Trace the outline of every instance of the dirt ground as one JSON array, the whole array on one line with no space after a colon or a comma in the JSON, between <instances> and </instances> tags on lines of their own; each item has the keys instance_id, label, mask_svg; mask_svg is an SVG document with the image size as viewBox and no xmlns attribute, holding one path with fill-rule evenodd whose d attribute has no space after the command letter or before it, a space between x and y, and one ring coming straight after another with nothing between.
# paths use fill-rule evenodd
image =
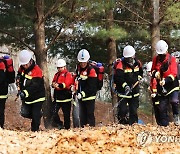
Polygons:
<instances>
[{"instance_id":1,"label":"dirt ground","mask_svg":"<svg viewBox=\"0 0 180 154\"><path fill-rule=\"evenodd\" d=\"M55 154L59 153L68 154L107 154L130 153L134 154L138 153L142 154L151 153L168 153L179 154L180 146L180 127L175 126L171 123L168 127L162 127L154 125L151 125L151 117L146 116L145 114L139 113L140 120L143 120L146 125L133 124L132 126L126 125L113 124L112 108L111 104L102 102L96 102L96 110L95 114L96 118L96 127L74 128L76 129L64 130L53 129L47 130L45 129L42 121L40 129L42 130L38 132L30 132L30 120L22 118L19 113L20 109L20 101L14 102L15 96L12 96L7 99L5 114L6 116L5 126L5 130L0 128L0 153L5 154L15 154L13 153L22 154Z\"/></svg>"},{"instance_id":2,"label":"dirt ground","mask_svg":"<svg viewBox=\"0 0 180 154\"><path fill-rule=\"evenodd\" d=\"M28 131L30 130L30 126L31 120L21 117L19 113L20 111L21 102L19 98L16 102L14 101L16 97L15 95L10 95L6 102L5 115L5 129L12 130L17 130ZM105 102L101 102L97 101L95 110L96 124L97 126L101 125L105 125L112 124L114 121L113 115L112 104L110 103ZM146 115L142 113L139 113L139 118L143 120L145 124L146 123L151 123L151 117L149 117ZM43 123L43 119L42 119L40 128L41 130L45 130ZM62 121L63 119L61 112L62 114L62 111L60 111L60 114Z\"/></svg>"}]
</instances>

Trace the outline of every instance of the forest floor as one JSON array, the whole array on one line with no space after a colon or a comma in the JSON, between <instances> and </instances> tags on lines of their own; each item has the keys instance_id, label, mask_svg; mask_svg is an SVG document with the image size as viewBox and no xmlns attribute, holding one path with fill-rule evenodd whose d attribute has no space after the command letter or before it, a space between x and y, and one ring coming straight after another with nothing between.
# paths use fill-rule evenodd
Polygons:
<instances>
[{"instance_id":1,"label":"forest floor","mask_svg":"<svg viewBox=\"0 0 180 154\"><path fill-rule=\"evenodd\" d=\"M128 126L115 124L113 119L112 106L110 103L100 102L96 101L95 117L96 115L96 127L92 128L88 127L76 129L64 130L51 129L49 130L45 129L44 125L42 120L39 132L30 132L30 126L31 120L26 119L20 116L19 112L21 103L19 99L15 103L15 96L10 96L6 102L5 117L5 129L0 129L0 140L1 138L0 147L0 153L43 153L126 153L179 153L180 149L180 127L174 126L173 122L167 127L161 127L156 125L152 125L152 116L149 116L139 111L139 118L146 124L144 125L135 124L132 126Z\"/></svg>"},{"instance_id":2,"label":"forest floor","mask_svg":"<svg viewBox=\"0 0 180 154\"><path fill-rule=\"evenodd\" d=\"M16 96L15 95L11 95L7 100L6 102L5 115L5 129L12 130L16 130L29 131L30 129L31 120L26 118L23 118L20 114L19 115L20 111L21 102L19 98L15 103ZM96 104L95 109L96 125L106 125L114 123L113 113L112 104L107 102L105 102L97 101ZM146 115L145 113L141 112L139 112L139 119L141 119L145 124L152 123L152 116ZM40 128L41 130L45 130L44 124L43 123L43 119L42 119ZM60 111L60 116L62 121L63 120L62 113L62 111Z\"/></svg>"}]
</instances>

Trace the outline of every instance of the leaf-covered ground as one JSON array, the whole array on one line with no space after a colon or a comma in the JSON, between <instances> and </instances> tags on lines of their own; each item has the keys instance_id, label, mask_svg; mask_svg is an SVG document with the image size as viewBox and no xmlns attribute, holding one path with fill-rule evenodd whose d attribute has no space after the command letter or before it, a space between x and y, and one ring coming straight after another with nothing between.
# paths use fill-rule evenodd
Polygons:
<instances>
[{"instance_id":1,"label":"leaf-covered ground","mask_svg":"<svg viewBox=\"0 0 180 154\"><path fill-rule=\"evenodd\" d=\"M6 118L5 129L0 129L0 153L6 154L7 153L25 153L32 154L36 153L41 154L50 153L54 154L55 153L87 153L91 154L96 153L114 154L121 153L142 153L140 154L149 153L180 153L180 127L174 126L173 122L167 127L161 127L149 124L145 125L140 125L136 124L132 126L116 125L112 124L113 120L112 115L111 105L99 102L96 105L96 109L97 127L93 128L86 127L81 129L59 130L55 129L47 130L44 127L42 122L41 127L41 131L37 132L30 132L30 121L19 116L20 101L15 103L13 97L8 100L6 106ZM150 122L151 118L145 117L145 115L140 115L143 120L147 123ZM112 123L108 125L108 123Z\"/></svg>"},{"instance_id":2,"label":"leaf-covered ground","mask_svg":"<svg viewBox=\"0 0 180 154\"><path fill-rule=\"evenodd\" d=\"M166 128L162 127L158 127L150 125L145 126L136 124L136 125L131 126L115 125L98 127L92 128L86 127L82 129L60 130L54 130L35 132L14 131L8 130L4 130L0 129L0 145L1 153L30 153L28 154L37 153L69 153L90 153L88 154L97 153L107 153L111 154L114 153L150 153L179 153L180 149L180 137L179 128L172 125ZM152 140L150 142L148 138L138 138L138 133L145 132L151 133ZM166 139L168 136L172 136L176 137L176 140L171 138L171 140Z\"/></svg>"}]
</instances>

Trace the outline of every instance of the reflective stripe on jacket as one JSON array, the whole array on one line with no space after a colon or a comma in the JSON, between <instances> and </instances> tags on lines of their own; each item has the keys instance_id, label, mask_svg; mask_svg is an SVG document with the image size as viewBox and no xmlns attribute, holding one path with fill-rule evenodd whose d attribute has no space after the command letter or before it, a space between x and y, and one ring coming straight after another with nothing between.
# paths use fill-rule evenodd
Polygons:
<instances>
[{"instance_id":1,"label":"reflective stripe on jacket","mask_svg":"<svg viewBox=\"0 0 180 154\"><path fill-rule=\"evenodd\" d=\"M82 96L82 101L94 100L96 99L97 85L98 87L97 82L98 84L97 74L94 68L88 64L85 68L81 68L79 64L76 71L76 72L78 79L79 77L78 89L78 93L81 93L83 97Z\"/></svg>"},{"instance_id":2,"label":"reflective stripe on jacket","mask_svg":"<svg viewBox=\"0 0 180 154\"><path fill-rule=\"evenodd\" d=\"M129 95L125 95L125 87L128 86L131 88L140 78L142 78L143 73L142 66L141 62L139 60L135 59L135 62L133 66L130 66L123 58L123 60L119 62L116 68L116 72L115 76L116 80L116 88L118 93L118 97L128 98L137 97L139 96L139 85L135 86L132 90L132 91Z\"/></svg>"},{"instance_id":3,"label":"reflective stripe on jacket","mask_svg":"<svg viewBox=\"0 0 180 154\"><path fill-rule=\"evenodd\" d=\"M30 67L26 70L21 66L18 71L18 76L20 76L20 88L25 94L25 102L26 104L30 104L40 102L45 100L45 94L44 81L42 71L39 67L40 66L36 65L34 61L33 62Z\"/></svg>"},{"instance_id":4,"label":"reflective stripe on jacket","mask_svg":"<svg viewBox=\"0 0 180 154\"><path fill-rule=\"evenodd\" d=\"M55 74L53 79L52 82L55 82L59 84L61 84L64 86L61 88L55 88L54 91L54 100L57 102L68 102L72 100L71 97L72 99L72 93L70 89L71 85L75 84L74 83L74 79L71 73L66 69L61 72L58 72Z\"/></svg>"},{"instance_id":5,"label":"reflective stripe on jacket","mask_svg":"<svg viewBox=\"0 0 180 154\"><path fill-rule=\"evenodd\" d=\"M7 95L0 95L0 99L6 99L7 97Z\"/></svg>"},{"instance_id":6,"label":"reflective stripe on jacket","mask_svg":"<svg viewBox=\"0 0 180 154\"><path fill-rule=\"evenodd\" d=\"M179 86L177 76L177 67L176 58L172 56L168 53L167 53L165 58L163 62L159 61L159 57L157 56L156 55L153 59L152 70L151 70L153 75L152 78L155 78L157 81L157 83L153 82L151 82L151 85L157 89L157 93L161 95L168 95L172 93L173 91L177 91L179 90ZM164 94L163 92L163 88L162 87L159 83L163 78L166 81L164 86L163 86L167 91L168 92ZM160 79L156 79L155 77L155 73L158 72L160 73Z\"/></svg>"}]
</instances>

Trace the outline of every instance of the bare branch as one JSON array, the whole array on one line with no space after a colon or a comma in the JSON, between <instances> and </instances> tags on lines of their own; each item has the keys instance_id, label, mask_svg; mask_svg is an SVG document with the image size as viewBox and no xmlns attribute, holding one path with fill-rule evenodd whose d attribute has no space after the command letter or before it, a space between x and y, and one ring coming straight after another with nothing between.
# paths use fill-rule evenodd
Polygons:
<instances>
[{"instance_id":1,"label":"bare branch","mask_svg":"<svg viewBox=\"0 0 180 154\"><path fill-rule=\"evenodd\" d=\"M118 2L118 3L130 12L137 16L139 18L146 22L146 23L151 24L153 24L151 22L147 20L142 17L137 13L132 10L128 7L127 7L123 4L120 2Z\"/></svg>"},{"instance_id":2,"label":"bare branch","mask_svg":"<svg viewBox=\"0 0 180 154\"><path fill-rule=\"evenodd\" d=\"M6 9L0 9L1 12L11 14L14 16L17 16L15 15L19 16L24 17L28 19L32 19L31 20L34 18L25 14L14 12L13 11L13 15L8 9L4 10Z\"/></svg>"},{"instance_id":3,"label":"bare branch","mask_svg":"<svg viewBox=\"0 0 180 154\"><path fill-rule=\"evenodd\" d=\"M44 16L43 19L42 17L39 23L39 25L43 23L44 21L45 23L46 18L52 14L56 11L58 10L60 2L62 1L59 0L55 0L57 1L53 4L55 5L52 5L52 6L49 10ZM70 0L66 0L62 3L61 4L63 5ZM39 13L38 10L36 9L37 15L38 17Z\"/></svg>"},{"instance_id":4,"label":"bare branch","mask_svg":"<svg viewBox=\"0 0 180 154\"><path fill-rule=\"evenodd\" d=\"M114 22L121 23L125 23L123 24L129 23L138 24L145 25L149 25L149 23L145 22L134 21L130 21L118 20L113 20ZM108 21L108 19L100 19L103 21Z\"/></svg>"},{"instance_id":5,"label":"bare branch","mask_svg":"<svg viewBox=\"0 0 180 154\"><path fill-rule=\"evenodd\" d=\"M61 35L62 37L63 32L62 34L61 31L63 27L63 24L60 29L59 29L57 33L54 37L50 43L46 49L45 47L45 51L48 51L50 48ZM80 18L78 17L77 16L75 21L77 22L82 20L85 19L86 15L85 13L84 16L83 14ZM64 28L64 33L70 26L71 28L74 27L73 24L74 26L74 22L72 22L72 23L66 26L66 28Z\"/></svg>"},{"instance_id":6,"label":"bare branch","mask_svg":"<svg viewBox=\"0 0 180 154\"><path fill-rule=\"evenodd\" d=\"M20 42L25 46L30 49L30 50L34 52L35 50L23 41L21 39L14 35L8 32L1 29L0 28L0 32L8 35L14 38Z\"/></svg>"},{"instance_id":7,"label":"bare branch","mask_svg":"<svg viewBox=\"0 0 180 154\"><path fill-rule=\"evenodd\" d=\"M60 0L56 0L56 2L55 2L53 6L52 4L52 6L46 14L45 13L44 19L45 21L45 19L56 11L58 10L60 2L62 2ZM63 5L69 1L70 0L66 0L62 3L60 4Z\"/></svg>"},{"instance_id":8,"label":"bare branch","mask_svg":"<svg viewBox=\"0 0 180 154\"><path fill-rule=\"evenodd\" d=\"M164 20L159 23L164 25L164 24L168 25L171 24L176 25L174 24L179 25L180 25L180 21L175 22L171 20L168 20L164 21Z\"/></svg>"},{"instance_id":9,"label":"bare branch","mask_svg":"<svg viewBox=\"0 0 180 154\"><path fill-rule=\"evenodd\" d=\"M52 40L48 46L45 50L46 51L48 51L50 48L60 36L61 34L61 32L63 25L58 31L57 33Z\"/></svg>"},{"instance_id":10,"label":"bare branch","mask_svg":"<svg viewBox=\"0 0 180 154\"><path fill-rule=\"evenodd\" d=\"M160 17L159 24L161 24L162 23L164 19L167 14L167 11L163 11L166 13L162 13L164 14ZM179 1L177 0L173 0L175 1L171 1L173 2L171 3L167 6L165 10L168 10L166 9Z\"/></svg>"},{"instance_id":11,"label":"bare branch","mask_svg":"<svg viewBox=\"0 0 180 154\"><path fill-rule=\"evenodd\" d=\"M0 53L8 55L12 56L10 55L14 56L17 56L17 53L13 54L15 53L10 52L6 52L0 51Z\"/></svg>"}]
</instances>

